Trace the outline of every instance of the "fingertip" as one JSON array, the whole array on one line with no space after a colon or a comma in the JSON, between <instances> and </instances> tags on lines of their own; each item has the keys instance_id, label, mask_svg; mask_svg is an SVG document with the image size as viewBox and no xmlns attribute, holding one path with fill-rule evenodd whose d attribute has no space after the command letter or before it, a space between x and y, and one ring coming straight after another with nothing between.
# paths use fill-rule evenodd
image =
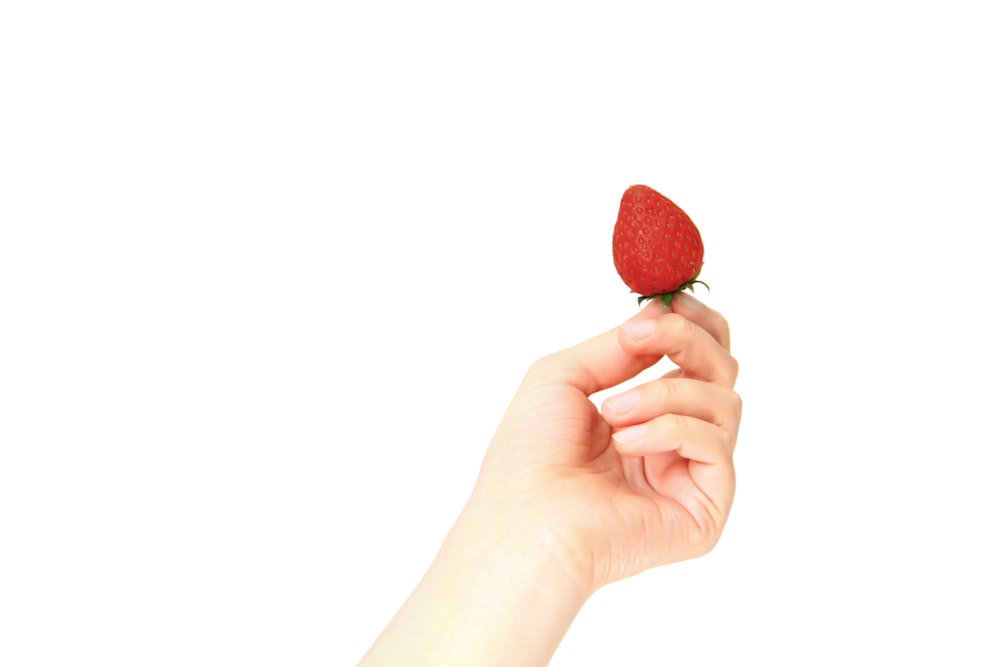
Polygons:
<instances>
[{"instance_id":1,"label":"fingertip","mask_svg":"<svg viewBox=\"0 0 1000 667\"><path fill-rule=\"evenodd\" d=\"M646 363L651 365L663 355L653 350L657 336L658 318L635 320L626 323L619 327L617 335L619 345L624 352L632 357L644 359Z\"/></svg>"},{"instance_id":2,"label":"fingertip","mask_svg":"<svg viewBox=\"0 0 1000 667\"><path fill-rule=\"evenodd\" d=\"M649 339L654 333L656 328L655 321L662 316L673 312L671 307L663 305L660 299L654 298L647 303L638 313L622 324L619 330L620 337L626 343L630 341L636 343Z\"/></svg>"},{"instance_id":3,"label":"fingertip","mask_svg":"<svg viewBox=\"0 0 1000 667\"><path fill-rule=\"evenodd\" d=\"M689 293L681 291L675 294L672 305L678 306L680 310L694 313L703 311L706 307L704 303Z\"/></svg>"},{"instance_id":4,"label":"fingertip","mask_svg":"<svg viewBox=\"0 0 1000 667\"><path fill-rule=\"evenodd\" d=\"M648 426L644 424L639 424L616 431L612 436L612 442L619 455L629 458L636 458L644 455L642 444L645 437L648 431Z\"/></svg>"},{"instance_id":5,"label":"fingertip","mask_svg":"<svg viewBox=\"0 0 1000 667\"><path fill-rule=\"evenodd\" d=\"M670 306L664 306L661 298L657 297L651 299L642 309L642 314L655 317L672 311Z\"/></svg>"},{"instance_id":6,"label":"fingertip","mask_svg":"<svg viewBox=\"0 0 1000 667\"><path fill-rule=\"evenodd\" d=\"M639 390L635 389L608 398L602 403L600 411L605 420L612 424L620 424L625 420L628 414L638 407L641 401L641 394Z\"/></svg>"},{"instance_id":7,"label":"fingertip","mask_svg":"<svg viewBox=\"0 0 1000 667\"><path fill-rule=\"evenodd\" d=\"M631 320L623 324L621 329L626 338L636 342L640 342L651 337L655 331L656 327L655 321L648 319L643 319L639 320Z\"/></svg>"}]
</instances>

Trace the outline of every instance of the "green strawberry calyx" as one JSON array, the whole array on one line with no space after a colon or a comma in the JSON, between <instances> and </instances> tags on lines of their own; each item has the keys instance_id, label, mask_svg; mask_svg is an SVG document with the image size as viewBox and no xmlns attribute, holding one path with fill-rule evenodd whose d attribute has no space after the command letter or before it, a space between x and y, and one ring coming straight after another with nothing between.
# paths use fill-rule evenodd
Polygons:
<instances>
[{"instance_id":1,"label":"green strawberry calyx","mask_svg":"<svg viewBox=\"0 0 1000 667\"><path fill-rule=\"evenodd\" d=\"M688 290L693 293L695 284L700 284L706 287L710 292L710 286L706 283L698 279L700 272L700 268L693 278L683 284L673 291L659 294L645 295L638 296L638 303L640 307L645 301L660 297L664 309L670 307L675 294L684 290Z\"/></svg>"}]
</instances>

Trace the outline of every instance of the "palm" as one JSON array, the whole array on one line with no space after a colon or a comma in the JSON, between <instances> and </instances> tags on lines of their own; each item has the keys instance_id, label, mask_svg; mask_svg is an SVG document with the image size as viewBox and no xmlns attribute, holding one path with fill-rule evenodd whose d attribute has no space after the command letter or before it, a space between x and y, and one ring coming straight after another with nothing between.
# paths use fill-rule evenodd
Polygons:
<instances>
[{"instance_id":1,"label":"palm","mask_svg":"<svg viewBox=\"0 0 1000 667\"><path fill-rule=\"evenodd\" d=\"M551 509L553 523L561 533L582 544L621 545L631 551L641 542L652 558L651 562L631 563L637 570L688 557L677 545L687 546L711 519L699 506L697 499L704 496L696 481L699 465L672 451L635 458L623 457L611 444L611 429L586 394L571 387L547 387L548 396L528 401L534 405L559 406L555 412L545 411L536 442L527 441L518 456L523 472L526 462L540 478L534 487L548 497L534 500L533 506ZM626 577L636 572L619 570L615 565L627 561L615 553L592 553L593 561L602 563L608 581Z\"/></svg>"}]
</instances>

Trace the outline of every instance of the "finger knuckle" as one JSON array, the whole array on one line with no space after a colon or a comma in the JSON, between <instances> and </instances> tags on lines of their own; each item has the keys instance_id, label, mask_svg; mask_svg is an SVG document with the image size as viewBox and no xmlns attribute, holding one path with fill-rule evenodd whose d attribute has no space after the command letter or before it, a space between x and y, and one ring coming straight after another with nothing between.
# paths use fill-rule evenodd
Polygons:
<instances>
[{"instance_id":1,"label":"finger knuckle","mask_svg":"<svg viewBox=\"0 0 1000 667\"><path fill-rule=\"evenodd\" d=\"M662 334L661 343L667 354L678 354L688 347L695 333L695 325L687 319L675 314L670 314L665 317L661 327Z\"/></svg>"},{"instance_id":2,"label":"finger knuckle","mask_svg":"<svg viewBox=\"0 0 1000 667\"><path fill-rule=\"evenodd\" d=\"M720 314L716 325L716 329L723 340L729 340L731 335L730 326L728 320Z\"/></svg>"},{"instance_id":3,"label":"finger knuckle","mask_svg":"<svg viewBox=\"0 0 1000 667\"><path fill-rule=\"evenodd\" d=\"M671 336L684 337L689 335L694 327L693 323L686 318L677 314L671 313L664 316L663 321L663 326L666 333Z\"/></svg>"},{"instance_id":4,"label":"finger knuckle","mask_svg":"<svg viewBox=\"0 0 1000 667\"><path fill-rule=\"evenodd\" d=\"M684 440L689 430L687 420L680 415L672 413L666 413L660 417L661 426L664 436L672 440L680 441Z\"/></svg>"},{"instance_id":5,"label":"finger knuckle","mask_svg":"<svg viewBox=\"0 0 1000 667\"><path fill-rule=\"evenodd\" d=\"M730 371L733 384L735 384L736 379L738 378L740 367L739 361L734 357L730 357L730 361L731 367Z\"/></svg>"},{"instance_id":6,"label":"finger knuckle","mask_svg":"<svg viewBox=\"0 0 1000 667\"><path fill-rule=\"evenodd\" d=\"M652 396L649 397L659 405L670 404L678 399L681 389L679 384L675 379L669 378L663 378L652 385Z\"/></svg>"},{"instance_id":7,"label":"finger knuckle","mask_svg":"<svg viewBox=\"0 0 1000 667\"><path fill-rule=\"evenodd\" d=\"M731 403L730 410L738 420L742 416L743 406L743 399L741 395L734 391L730 391L730 399Z\"/></svg>"},{"instance_id":8,"label":"finger knuckle","mask_svg":"<svg viewBox=\"0 0 1000 667\"><path fill-rule=\"evenodd\" d=\"M565 363L561 357L561 353L556 352L537 358L529 367L526 375L528 378L541 379L546 378L555 374L562 368Z\"/></svg>"},{"instance_id":9,"label":"finger knuckle","mask_svg":"<svg viewBox=\"0 0 1000 667\"><path fill-rule=\"evenodd\" d=\"M544 373L553 363L552 355L546 355L536 359L530 366L528 369L528 374L535 375Z\"/></svg>"}]
</instances>

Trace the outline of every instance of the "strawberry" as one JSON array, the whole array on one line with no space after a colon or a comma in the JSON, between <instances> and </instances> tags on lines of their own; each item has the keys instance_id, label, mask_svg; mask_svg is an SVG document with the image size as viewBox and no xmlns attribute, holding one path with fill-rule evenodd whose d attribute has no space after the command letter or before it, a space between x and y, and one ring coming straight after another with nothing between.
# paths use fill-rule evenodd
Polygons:
<instances>
[{"instance_id":1,"label":"strawberry","mask_svg":"<svg viewBox=\"0 0 1000 667\"><path fill-rule=\"evenodd\" d=\"M628 188L623 195L613 237L613 256L616 269L623 281L635 293L639 294L639 303L660 296L664 307L668 307L677 292L686 289L693 290L695 284L708 285L697 279L702 268L704 249L699 231L686 213L665 196L645 185L635 185Z\"/></svg>"}]
</instances>

